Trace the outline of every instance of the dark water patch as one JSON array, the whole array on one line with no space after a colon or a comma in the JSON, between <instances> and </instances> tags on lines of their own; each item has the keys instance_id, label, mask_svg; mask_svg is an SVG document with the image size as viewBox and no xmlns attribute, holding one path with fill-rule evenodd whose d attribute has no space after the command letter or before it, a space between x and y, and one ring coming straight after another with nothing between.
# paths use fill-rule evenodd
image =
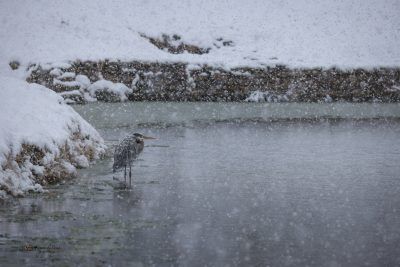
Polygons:
<instances>
[{"instance_id":1,"label":"dark water patch","mask_svg":"<svg viewBox=\"0 0 400 267\"><path fill-rule=\"evenodd\" d=\"M71 212L63 211L57 211L48 213L36 212L33 209L31 212L23 214L23 213L12 214L12 215L5 217L2 218L2 222L7 223L23 223L31 221L52 221L67 220L74 219L74 218Z\"/></svg>"},{"instance_id":2,"label":"dark water patch","mask_svg":"<svg viewBox=\"0 0 400 267\"><path fill-rule=\"evenodd\" d=\"M163 148L167 148L171 146L168 145L147 145L144 147L152 147Z\"/></svg>"}]
</instances>

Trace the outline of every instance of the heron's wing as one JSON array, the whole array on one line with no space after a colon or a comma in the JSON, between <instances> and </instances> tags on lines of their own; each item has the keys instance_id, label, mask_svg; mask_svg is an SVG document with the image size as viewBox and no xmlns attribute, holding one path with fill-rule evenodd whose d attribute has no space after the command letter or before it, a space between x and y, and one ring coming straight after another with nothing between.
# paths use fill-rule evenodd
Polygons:
<instances>
[{"instance_id":1,"label":"heron's wing","mask_svg":"<svg viewBox=\"0 0 400 267\"><path fill-rule=\"evenodd\" d=\"M121 143L117 145L114 152L114 158L113 169L115 170L119 168L124 167L127 163L127 159L128 151L127 147L123 146L125 145Z\"/></svg>"}]
</instances>

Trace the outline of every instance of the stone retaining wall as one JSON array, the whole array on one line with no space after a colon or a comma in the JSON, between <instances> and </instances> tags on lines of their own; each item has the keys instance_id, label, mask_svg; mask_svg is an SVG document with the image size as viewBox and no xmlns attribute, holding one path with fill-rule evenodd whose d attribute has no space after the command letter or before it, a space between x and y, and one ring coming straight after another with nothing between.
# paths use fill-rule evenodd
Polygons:
<instances>
[{"instance_id":1,"label":"stone retaining wall","mask_svg":"<svg viewBox=\"0 0 400 267\"><path fill-rule=\"evenodd\" d=\"M311 69L290 69L284 66L257 68L239 68L227 70L206 65L196 66L180 63L137 62L139 61L126 62L105 60L100 62L87 61L83 62L77 61L60 67L31 65L31 73L27 81L41 84L59 93L72 102L86 102L85 91L89 84L103 79L117 83L121 83L132 89L127 94L128 100L134 101L244 101L254 92L263 92L261 100L273 102L285 101L296 102L344 101L353 102L400 102L400 68L377 68L369 70L363 69L346 70L317 68ZM112 91L102 90L95 92L93 97L101 101L119 101Z\"/></svg>"}]
</instances>

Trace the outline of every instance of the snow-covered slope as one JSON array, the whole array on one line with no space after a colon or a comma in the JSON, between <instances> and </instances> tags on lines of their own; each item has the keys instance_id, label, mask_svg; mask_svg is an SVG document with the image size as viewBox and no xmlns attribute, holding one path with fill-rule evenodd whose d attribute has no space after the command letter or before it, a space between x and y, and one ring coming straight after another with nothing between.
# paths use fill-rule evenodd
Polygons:
<instances>
[{"instance_id":1,"label":"snow-covered slope","mask_svg":"<svg viewBox=\"0 0 400 267\"><path fill-rule=\"evenodd\" d=\"M11 72L0 72L0 175L0 198L7 192L17 196L28 190L41 190L40 184L65 177L74 173L76 167L87 167L90 161L98 158L104 151L105 146L103 140L94 128L81 118L71 107L64 103L63 99L52 91L40 85L27 83L19 78L15 78Z\"/></svg>"},{"instance_id":2,"label":"snow-covered slope","mask_svg":"<svg viewBox=\"0 0 400 267\"><path fill-rule=\"evenodd\" d=\"M82 59L102 59L106 58L126 60L134 59L152 61L182 61L194 63L220 64L225 67L268 64L284 64L290 67L329 67L335 65L343 68L352 67L400 66L400 0L348 0L344 1L310 0L287 1L281 0L229 1L199 0L179 1L165 0L161 1L151 0L134 1L126 0L108 1L104 0L88 1L17 0L13 1L1 0L0 5L0 61L7 62L13 59L26 63L31 62L40 63ZM185 43L211 49L209 53L201 55L185 54L174 55L158 49L140 34L159 38L163 33L171 35L176 34L180 35ZM219 38L233 42L233 46L221 46Z\"/></svg>"}]
</instances>

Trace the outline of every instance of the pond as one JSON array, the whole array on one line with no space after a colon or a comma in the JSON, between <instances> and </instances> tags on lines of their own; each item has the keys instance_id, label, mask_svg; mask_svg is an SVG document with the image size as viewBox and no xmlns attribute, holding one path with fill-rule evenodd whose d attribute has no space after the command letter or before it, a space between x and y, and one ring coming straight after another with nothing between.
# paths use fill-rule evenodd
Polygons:
<instances>
[{"instance_id":1,"label":"pond","mask_svg":"<svg viewBox=\"0 0 400 267\"><path fill-rule=\"evenodd\" d=\"M122 184L123 173L111 173L112 159L110 155L88 169L79 170L78 178L47 187L48 193L31 195L0 204L0 262L5 265L50 265L175 266L224 266L228 265L257 266L345 266L376 265L391 266L400 265L400 104L265 104L243 103L130 103L96 103L73 107L97 128L111 148L125 135L135 131L158 138L147 142L143 153L133 166L133 189L125 189Z\"/></svg>"}]
</instances>

